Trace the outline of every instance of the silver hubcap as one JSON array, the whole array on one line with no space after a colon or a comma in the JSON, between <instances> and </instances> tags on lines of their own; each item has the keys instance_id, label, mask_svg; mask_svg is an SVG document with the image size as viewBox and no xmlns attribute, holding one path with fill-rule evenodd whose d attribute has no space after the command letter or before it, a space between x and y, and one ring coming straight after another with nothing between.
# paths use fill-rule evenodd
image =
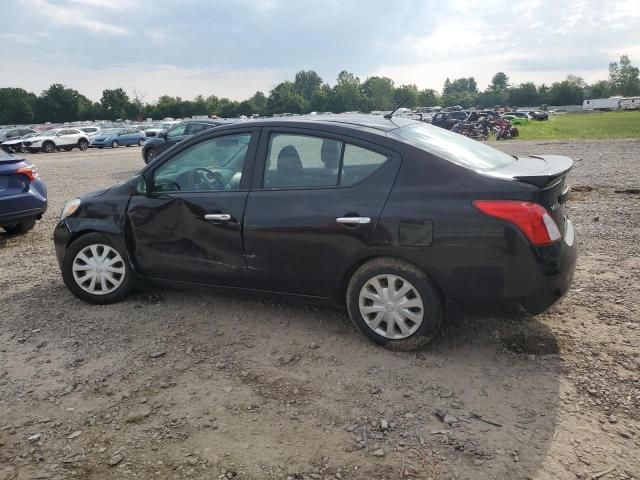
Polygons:
<instances>
[{"instance_id":1,"label":"silver hubcap","mask_svg":"<svg viewBox=\"0 0 640 480\"><path fill-rule=\"evenodd\" d=\"M376 333L388 339L403 339L412 335L420 326L423 320L424 312L423 302L418 292L414 286L403 278L393 275L378 275L365 283L361 290L359 298L359 306L360 312L366 324Z\"/></svg>"},{"instance_id":2,"label":"silver hubcap","mask_svg":"<svg viewBox=\"0 0 640 480\"><path fill-rule=\"evenodd\" d=\"M114 291L123 283L125 276L125 266L122 258L115 249L107 245L99 244L95 244L86 247L79 252L74 259L72 269L74 280L81 289L93 295L104 295Z\"/></svg>"}]
</instances>

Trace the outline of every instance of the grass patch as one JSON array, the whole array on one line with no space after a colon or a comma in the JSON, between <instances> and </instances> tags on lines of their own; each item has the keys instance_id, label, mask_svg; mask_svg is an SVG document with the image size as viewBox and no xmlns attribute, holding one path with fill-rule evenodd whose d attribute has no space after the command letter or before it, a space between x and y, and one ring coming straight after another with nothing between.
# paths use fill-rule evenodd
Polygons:
<instances>
[{"instance_id":1,"label":"grass patch","mask_svg":"<svg viewBox=\"0 0 640 480\"><path fill-rule=\"evenodd\" d=\"M520 133L519 139L527 140L534 139L601 139L624 138L640 138L640 111L620 112L569 113L550 117L548 122L530 121L525 125L518 125Z\"/></svg>"}]
</instances>

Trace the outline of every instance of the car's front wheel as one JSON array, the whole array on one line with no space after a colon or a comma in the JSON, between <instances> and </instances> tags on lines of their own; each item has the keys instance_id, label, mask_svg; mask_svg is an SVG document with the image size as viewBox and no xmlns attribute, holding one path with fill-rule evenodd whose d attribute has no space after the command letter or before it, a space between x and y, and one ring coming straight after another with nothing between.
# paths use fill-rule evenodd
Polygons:
<instances>
[{"instance_id":1,"label":"car's front wheel","mask_svg":"<svg viewBox=\"0 0 640 480\"><path fill-rule=\"evenodd\" d=\"M84 139L80 139L78 142L78 146L79 150L83 151L87 150L89 146L89 142L88 141Z\"/></svg>"},{"instance_id":2,"label":"car's front wheel","mask_svg":"<svg viewBox=\"0 0 640 480\"><path fill-rule=\"evenodd\" d=\"M132 290L135 281L123 254L110 240L100 233L91 233L81 236L70 245L65 253L62 269L63 279L66 285L75 296L86 302L97 304L108 304L120 301L127 297Z\"/></svg>"},{"instance_id":3,"label":"car's front wheel","mask_svg":"<svg viewBox=\"0 0 640 480\"><path fill-rule=\"evenodd\" d=\"M113 140L115 141L112 141L111 146L113 148L118 148L119 146L119 144L117 140Z\"/></svg>"},{"instance_id":4,"label":"car's front wheel","mask_svg":"<svg viewBox=\"0 0 640 480\"><path fill-rule=\"evenodd\" d=\"M42 150L46 153L53 153L56 149L56 147L54 143L50 141L46 142L42 145Z\"/></svg>"},{"instance_id":5,"label":"car's front wheel","mask_svg":"<svg viewBox=\"0 0 640 480\"><path fill-rule=\"evenodd\" d=\"M346 299L349 315L358 328L374 342L387 348L399 350L413 350L423 347L435 336L442 322L443 314L442 300L438 290L426 274L408 262L392 258L378 258L365 263L353 274L347 289Z\"/></svg>"},{"instance_id":6,"label":"car's front wheel","mask_svg":"<svg viewBox=\"0 0 640 480\"><path fill-rule=\"evenodd\" d=\"M138 142L138 144L141 148L144 144L145 140L141 138L140 138Z\"/></svg>"},{"instance_id":7,"label":"car's front wheel","mask_svg":"<svg viewBox=\"0 0 640 480\"><path fill-rule=\"evenodd\" d=\"M151 162L157 155L156 151L152 148L150 148L145 154L145 159L147 164Z\"/></svg>"}]
</instances>

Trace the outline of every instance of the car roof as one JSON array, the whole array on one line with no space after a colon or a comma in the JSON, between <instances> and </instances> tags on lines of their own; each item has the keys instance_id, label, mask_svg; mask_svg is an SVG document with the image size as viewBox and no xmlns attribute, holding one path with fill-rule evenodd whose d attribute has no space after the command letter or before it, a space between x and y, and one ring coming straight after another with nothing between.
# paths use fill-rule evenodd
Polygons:
<instances>
[{"instance_id":1,"label":"car roof","mask_svg":"<svg viewBox=\"0 0 640 480\"><path fill-rule=\"evenodd\" d=\"M383 116L378 115L358 114L336 114L332 115L309 115L250 120L245 121L248 124L267 127L271 126L304 127L315 127L319 126L330 127L340 127L354 129L380 135L384 135L388 132L407 125L419 124L419 121L409 119L401 117L395 117L388 119Z\"/></svg>"}]
</instances>

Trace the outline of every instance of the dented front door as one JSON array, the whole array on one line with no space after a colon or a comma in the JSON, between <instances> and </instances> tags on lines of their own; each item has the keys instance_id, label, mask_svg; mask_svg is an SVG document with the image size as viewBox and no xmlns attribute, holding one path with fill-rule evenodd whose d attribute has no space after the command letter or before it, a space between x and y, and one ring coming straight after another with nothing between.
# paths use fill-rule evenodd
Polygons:
<instances>
[{"instance_id":1,"label":"dented front door","mask_svg":"<svg viewBox=\"0 0 640 480\"><path fill-rule=\"evenodd\" d=\"M143 275L154 278L208 284L241 285L246 267L242 238L242 222L248 191L226 191L208 194L196 193L187 193L132 197L128 210L128 222L130 227L128 242L136 267Z\"/></svg>"}]
</instances>

